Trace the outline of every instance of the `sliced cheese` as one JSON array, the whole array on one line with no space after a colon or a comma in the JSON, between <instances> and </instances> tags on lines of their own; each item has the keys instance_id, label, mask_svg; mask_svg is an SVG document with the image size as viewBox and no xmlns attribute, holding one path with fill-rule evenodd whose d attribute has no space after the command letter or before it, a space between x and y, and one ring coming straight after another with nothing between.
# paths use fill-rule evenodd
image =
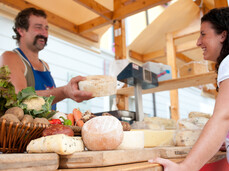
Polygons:
<instances>
[{"instance_id":1,"label":"sliced cheese","mask_svg":"<svg viewBox=\"0 0 229 171\"><path fill-rule=\"evenodd\" d=\"M175 130L155 130L139 129L133 129L133 131L143 131L144 133L144 147L147 148L158 146L174 146L174 142Z\"/></svg>"},{"instance_id":2,"label":"sliced cheese","mask_svg":"<svg viewBox=\"0 0 229 171\"><path fill-rule=\"evenodd\" d=\"M58 154L65 155L71 154L75 152L85 151L84 150L84 145L81 137L72 137L62 134L55 134L57 135L52 135L32 140L28 145L26 149L28 153L41 153L54 152Z\"/></svg>"},{"instance_id":3,"label":"sliced cheese","mask_svg":"<svg viewBox=\"0 0 229 171\"><path fill-rule=\"evenodd\" d=\"M142 131L125 131L123 132L124 134L123 139L121 144L117 147L118 150L133 149L143 149L144 147L144 132Z\"/></svg>"}]
</instances>

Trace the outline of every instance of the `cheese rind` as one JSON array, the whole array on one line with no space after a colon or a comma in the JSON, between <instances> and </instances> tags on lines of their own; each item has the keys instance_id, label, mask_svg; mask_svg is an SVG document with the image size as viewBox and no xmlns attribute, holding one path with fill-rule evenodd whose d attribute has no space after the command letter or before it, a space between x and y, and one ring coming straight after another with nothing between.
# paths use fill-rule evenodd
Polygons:
<instances>
[{"instance_id":1,"label":"cheese rind","mask_svg":"<svg viewBox=\"0 0 229 171\"><path fill-rule=\"evenodd\" d=\"M121 123L116 117L110 116L98 116L93 118L88 121L83 125L81 133L82 135L83 141L86 147L90 150L98 151L105 150L112 150L117 148L121 143L123 139L123 128Z\"/></svg>"},{"instance_id":2,"label":"cheese rind","mask_svg":"<svg viewBox=\"0 0 229 171\"><path fill-rule=\"evenodd\" d=\"M75 152L85 151L84 150L84 145L81 137L72 137L62 134L55 134L57 135L52 135L32 140L28 145L26 149L28 153L40 153L44 152L45 153L50 152L54 152L61 155L65 155L72 154Z\"/></svg>"},{"instance_id":3,"label":"cheese rind","mask_svg":"<svg viewBox=\"0 0 229 171\"><path fill-rule=\"evenodd\" d=\"M198 130L177 130L175 137L175 142L176 146L193 146L199 137L201 133L202 130L200 129Z\"/></svg>"},{"instance_id":4,"label":"cheese rind","mask_svg":"<svg viewBox=\"0 0 229 171\"><path fill-rule=\"evenodd\" d=\"M107 96L111 95L116 94L117 88L117 82L116 78L111 76L105 75L94 75L92 76L88 76L86 77L87 79L78 83L79 87L80 90L87 91L92 93L93 97L98 97Z\"/></svg>"},{"instance_id":5,"label":"cheese rind","mask_svg":"<svg viewBox=\"0 0 229 171\"><path fill-rule=\"evenodd\" d=\"M124 134L123 139L121 144L117 147L118 150L135 149L143 149L144 147L144 132L142 131L125 131L123 132Z\"/></svg>"}]
</instances>

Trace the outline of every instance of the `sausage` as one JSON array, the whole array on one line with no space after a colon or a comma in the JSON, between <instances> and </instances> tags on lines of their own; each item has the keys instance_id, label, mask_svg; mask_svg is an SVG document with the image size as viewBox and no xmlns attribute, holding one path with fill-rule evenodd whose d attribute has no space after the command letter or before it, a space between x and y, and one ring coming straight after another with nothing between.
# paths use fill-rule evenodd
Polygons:
<instances>
[{"instance_id":1,"label":"sausage","mask_svg":"<svg viewBox=\"0 0 229 171\"><path fill-rule=\"evenodd\" d=\"M70 136L74 136L74 132L73 131L70 127L59 124L53 124L55 125L51 125L42 132L42 136L54 135L59 134L64 134Z\"/></svg>"}]
</instances>

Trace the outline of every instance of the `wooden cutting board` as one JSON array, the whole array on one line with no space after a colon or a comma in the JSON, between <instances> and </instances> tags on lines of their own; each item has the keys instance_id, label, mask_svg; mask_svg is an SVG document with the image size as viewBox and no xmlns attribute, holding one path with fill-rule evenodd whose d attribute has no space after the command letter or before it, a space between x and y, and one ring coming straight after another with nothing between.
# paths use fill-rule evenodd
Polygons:
<instances>
[{"instance_id":1,"label":"wooden cutting board","mask_svg":"<svg viewBox=\"0 0 229 171\"><path fill-rule=\"evenodd\" d=\"M180 158L185 157L188 153L190 151L191 147L157 147L153 148L149 148L130 150L122 150L100 151L87 151L75 153L71 155L60 155L60 168L71 168L92 167L97 167L104 166L117 165L129 163L143 162L155 157L172 158Z\"/></svg>"},{"instance_id":2,"label":"wooden cutting board","mask_svg":"<svg viewBox=\"0 0 229 171\"><path fill-rule=\"evenodd\" d=\"M68 165L69 168L62 168L61 165L59 170L64 171L108 171L112 170L133 171L163 171L163 167L159 164L156 164L148 163L147 160L143 162L136 162L124 164L125 163L116 164L112 166L108 165L106 167L102 167L106 165L93 167L89 166L86 169L86 163L84 163L85 165L83 166L79 164L81 163L75 163L75 166L74 163L74 158L73 160L71 165ZM165 153L160 157L166 157L166 156L172 161L177 163L183 161L185 158L185 156L180 158L179 155L183 156L184 154L175 154L177 152L180 153L180 150L175 147L176 148L171 150L169 149L168 148L169 153ZM219 152L215 154L215 156L207 163L212 163L223 159L226 157L226 153L224 152ZM174 153L175 155L175 157L179 157L178 158L169 158L173 156ZM164 151L165 149L161 150ZM111 158L113 157L111 156L110 156ZM131 156L126 156L129 157Z\"/></svg>"},{"instance_id":3,"label":"wooden cutting board","mask_svg":"<svg viewBox=\"0 0 229 171\"><path fill-rule=\"evenodd\" d=\"M15 154L0 154L0 170L18 170L25 171L30 170L28 171L49 170L56 170L59 166L59 156L55 153L49 153L29 154L25 154L17 153L19 154L13 153Z\"/></svg>"}]
</instances>

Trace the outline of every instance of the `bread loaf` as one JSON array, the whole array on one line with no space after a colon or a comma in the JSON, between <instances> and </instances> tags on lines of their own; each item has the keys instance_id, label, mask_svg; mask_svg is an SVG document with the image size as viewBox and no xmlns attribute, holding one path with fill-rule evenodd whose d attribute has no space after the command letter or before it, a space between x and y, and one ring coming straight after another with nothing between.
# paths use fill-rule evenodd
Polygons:
<instances>
[{"instance_id":1,"label":"bread loaf","mask_svg":"<svg viewBox=\"0 0 229 171\"><path fill-rule=\"evenodd\" d=\"M116 118L112 116L99 116L93 118L86 122L82 128L81 134L82 134L83 141L85 145L89 150L93 150L97 151L102 150L110 150L115 149L121 144L123 137L123 128L120 121Z\"/></svg>"},{"instance_id":2,"label":"bread loaf","mask_svg":"<svg viewBox=\"0 0 229 171\"><path fill-rule=\"evenodd\" d=\"M83 81L80 81L78 85L80 90L87 91L93 93L93 97L99 97L112 95L117 93L116 92L117 81L115 77L104 75L95 75L93 76L88 76L86 77L87 79Z\"/></svg>"}]
</instances>

